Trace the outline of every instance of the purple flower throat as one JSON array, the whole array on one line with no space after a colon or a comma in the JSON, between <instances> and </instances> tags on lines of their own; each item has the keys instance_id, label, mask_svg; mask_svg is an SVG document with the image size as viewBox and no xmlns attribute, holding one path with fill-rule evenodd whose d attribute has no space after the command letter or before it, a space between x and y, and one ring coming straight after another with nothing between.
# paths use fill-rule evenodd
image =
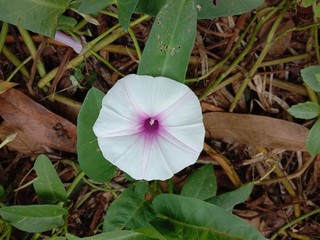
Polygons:
<instances>
[{"instance_id":1,"label":"purple flower throat","mask_svg":"<svg viewBox=\"0 0 320 240\"><path fill-rule=\"evenodd\" d=\"M144 128L144 132L147 134L156 135L158 131L159 127L159 123L157 119L150 117L151 118L146 118L144 121L144 125L143 123Z\"/></svg>"}]
</instances>

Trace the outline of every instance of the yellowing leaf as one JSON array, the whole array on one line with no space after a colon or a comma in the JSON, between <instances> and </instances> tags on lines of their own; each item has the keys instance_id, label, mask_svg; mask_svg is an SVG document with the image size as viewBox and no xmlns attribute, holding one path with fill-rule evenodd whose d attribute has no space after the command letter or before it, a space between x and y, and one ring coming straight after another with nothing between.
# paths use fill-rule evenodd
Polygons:
<instances>
[{"instance_id":1,"label":"yellowing leaf","mask_svg":"<svg viewBox=\"0 0 320 240\"><path fill-rule=\"evenodd\" d=\"M16 86L17 85L19 84L11 82L0 80L0 94L4 93L5 91L11 88Z\"/></svg>"}]
</instances>

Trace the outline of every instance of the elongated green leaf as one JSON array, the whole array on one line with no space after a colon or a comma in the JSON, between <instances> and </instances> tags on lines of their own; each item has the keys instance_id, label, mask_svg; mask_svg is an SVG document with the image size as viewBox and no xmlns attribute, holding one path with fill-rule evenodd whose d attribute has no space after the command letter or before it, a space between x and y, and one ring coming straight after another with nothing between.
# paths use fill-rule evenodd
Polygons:
<instances>
[{"instance_id":1,"label":"elongated green leaf","mask_svg":"<svg viewBox=\"0 0 320 240\"><path fill-rule=\"evenodd\" d=\"M310 154L319 154L320 152L320 119L318 119L315 124L314 124L310 130L309 134L307 138L307 149Z\"/></svg>"},{"instance_id":2,"label":"elongated green leaf","mask_svg":"<svg viewBox=\"0 0 320 240\"><path fill-rule=\"evenodd\" d=\"M52 205L31 205L27 206L14 206L4 207L0 209L0 216L15 227L23 231L34 233L47 231L54 228L59 227L64 225L63 215L64 216L68 214L67 210L58 206Z\"/></svg>"},{"instance_id":3,"label":"elongated green leaf","mask_svg":"<svg viewBox=\"0 0 320 240\"><path fill-rule=\"evenodd\" d=\"M172 194L160 194L153 201L153 206L161 216L150 223L168 239L191 239L226 240L224 239L262 240L266 240L258 231L238 217L233 215L229 212L219 207L201 200Z\"/></svg>"},{"instance_id":4,"label":"elongated green leaf","mask_svg":"<svg viewBox=\"0 0 320 240\"><path fill-rule=\"evenodd\" d=\"M153 239L162 240L167 240L164 236L151 225L148 226L143 228L135 229L134 231L144 234L144 235L149 237Z\"/></svg>"},{"instance_id":5,"label":"elongated green leaf","mask_svg":"<svg viewBox=\"0 0 320 240\"><path fill-rule=\"evenodd\" d=\"M97 13L101 10L110 5L111 5L117 1L115 0L83 0L81 1L77 1L78 8L77 9L79 12L87 14L93 14Z\"/></svg>"},{"instance_id":6,"label":"elongated green leaf","mask_svg":"<svg viewBox=\"0 0 320 240\"><path fill-rule=\"evenodd\" d=\"M197 19L207 19L225 16L232 16L251 11L253 9L263 4L263 0L226 0L216 1L219 3L216 5L214 5L212 0L195 0L195 6L198 10L198 14ZM154 1L148 0L140 0L138 5L136 9L137 12L143 12L153 16L156 16L160 10L162 6L164 6L167 0L158 0Z\"/></svg>"},{"instance_id":7,"label":"elongated green leaf","mask_svg":"<svg viewBox=\"0 0 320 240\"><path fill-rule=\"evenodd\" d=\"M121 195L121 196L114 201L109 208L105 217L104 225L103 229L105 233L106 232L117 230L127 229L129 230L137 228L141 228L149 225L149 222L155 215L150 203L145 199L145 195L148 189L148 184L144 182L138 182L125 190Z\"/></svg>"},{"instance_id":8,"label":"elongated green leaf","mask_svg":"<svg viewBox=\"0 0 320 240\"><path fill-rule=\"evenodd\" d=\"M118 13L119 21L122 27L127 31L128 31L128 27L130 22L131 16L135 9L138 3L138 0L117 0L118 6Z\"/></svg>"},{"instance_id":9,"label":"elongated green leaf","mask_svg":"<svg viewBox=\"0 0 320 240\"><path fill-rule=\"evenodd\" d=\"M132 231L125 230L119 231L121 230L116 230L116 231L104 233L89 237L80 238L67 233L66 236L68 240L78 240L82 239L87 240L130 240L152 240L152 239L143 235L143 234Z\"/></svg>"},{"instance_id":10,"label":"elongated green leaf","mask_svg":"<svg viewBox=\"0 0 320 240\"><path fill-rule=\"evenodd\" d=\"M198 19L207 19L220 17L225 16L229 16L238 15L252 10L263 4L265 2L262 0L222 0L218 1L217 5L213 5L213 4L212 0L196 0L196 6L198 10Z\"/></svg>"},{"instance_id":11,"label":"elongated green leaf","mask_svg":"<svg viewBox=\"0 0 320 240\"><path fill-rule=\"evenodd\" d=\"M116 170L115 166L106 160L99 149L97 139L93 131L93 126L95 122L98 117L101 107L102 101L104 95L99 89L91 88L88 92L81 109L79 113L77 127L77 137L78 135L77 144L78 160L81 168L90 178L96 181L102 182L109 181L113 176Z\"/></svg>"},{"instance_id":12,"label":"elongated green leaf","mask_svg":"<svg viewBox=\"0 0 320 240\"><path fill-rule=\"evenodd\" d=\"M9 0L0 0L0 20L7 22L12 24L32 31L37 33L51 37L54 37L59 17L66 9L68 7L71 0L42 0L38 1L32 0Z\"/></svg>"},{"instance_id":13,"label":"elongated green leaf","mask_svg":"<svg viewBox=\"0 0 320 240\"><path fill-rule=\"evenodd\" d=\"M182 189L181 194L183 196L191 197L196 198L201 200L205 200L213 197L216 196L217 186L216 179L214 173L213 165L209 164L208 164L196 170L187 180Z\"/></svg>"},{"instance_id":14,"label":"elongated green leaf","mask_svg":"<svg viewBox=\"0 0 320 240\"><path fill-rule=\"evenodd\" d=\"M317 117L319 114L320 116L320 105L314 102L306 102L304 103L300 103L289 108L288 111L290 114L297 118L307 119L311 119Z\"/></svg>"},{"instance_id":15,"label":"elongated green leaf","mask_svg":"<svg viewBox=\"0 0 320 240\"><path fill-rule=\"evenodd\" d=\"M315 92L320 92L320 81L318 77L318 74L320 74L320 66L311 66L301 70L301 75L303 79L304 82L312 88L312 90L317 91Z\"/></svg>"},{"instance_id":16,"label":"elongated green leaf","mask_svg":"<svg viewBox=\"0 0 320 240\"><path fill-rule=\"evenodd\" d=\"M246 184L235 190L219 195L216 196L206 201L208 202L223 208L226 210L231 211L234 207L234 206L243 202L249 197L252 191L254 184L253 182Z\"/></svg>"},{"instance_id":17,"label":"elongated green leaf","mask_svg":"<svg viewBox=\"0 0 320 240\"><path fill-rule=\"evenodd\" d=\"M47 203L53 203L59 201L67 202L67 196L66 191L54 167L48 157L44 155L40 155L36 159L34 168L38 177L33 181L33 185L37 194L41 200Z\"/></svg>"},{"instance_id":18,"label":"elongated green leaf","mask_svg":"<svg viewBox=\"0 0 320 240\"><path fill-rule=\"evenodd\" d=\"M190 55L194 44L196 29L197 11L192 0L181 0L179 1L170 1L162 7L156 18L146 45L139 65L138 74L142 75L161 76L167 77L180 82L185 82L185 76Z\"/></svg>"},{"instance_id":19,"label":"elongated green leaf","mask_svg":"<svg viewBox=\"0 0 320 240\"><path fill-rule=\"evenodd\" d=\"M142 12L152 16L156 16L160 10L164 5L167 1L168 0L157 0L153 1L147 0L139 0L138 4L135 10L135 12L141 13Z\"/></svg>"}]
</instances>

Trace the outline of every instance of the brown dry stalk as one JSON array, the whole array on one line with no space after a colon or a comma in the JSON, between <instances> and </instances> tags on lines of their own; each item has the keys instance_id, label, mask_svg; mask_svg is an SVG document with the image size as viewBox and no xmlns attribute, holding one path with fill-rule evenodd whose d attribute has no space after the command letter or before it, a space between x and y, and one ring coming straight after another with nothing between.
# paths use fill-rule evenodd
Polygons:
<instances>
[{"instance_id":1,"label":"brown dry stalk","mask_svg":"<svg viewBox=\"0 0 320 240\"><path fill-rule=\"evenodd\" d=\"M209 144L204 143L204 151L215 161L221 166L228 176L231 181L236 187L240 187L242 184L238 175L235 171L229 160L224 156L218 153L212 148L208 145Z\"/></svg>"}]
</instances>

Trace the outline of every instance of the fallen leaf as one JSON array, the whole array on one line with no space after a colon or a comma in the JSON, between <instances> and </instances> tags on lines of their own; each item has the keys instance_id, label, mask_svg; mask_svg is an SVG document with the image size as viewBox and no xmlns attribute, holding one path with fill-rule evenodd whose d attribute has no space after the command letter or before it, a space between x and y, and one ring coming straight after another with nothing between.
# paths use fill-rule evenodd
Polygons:
<instances>
[{"instance_id":1,"label":"fallen leaf","mask_svg":"<svg viewBox=\"0 0 320 240\"><path fill-rule=\"evenodd\" d=\"M3 93L9 89L13 87L18 85L17 83L11 82L0 80L0 94Z\"/></svg>"},{"instance_id":2,"label":"fallen leaf","mask_svg":"<svg viewBox=\"0 0 320 240\"><path fill-rule=\"evenodd\" d=\"M46 150L41 144L31 137L28 136L18 129L11 128L10 125L5 121L0 124L0 139L3 141L8 135L16 133L17 135L14 140L5 145L9 147L15 151L16 151L23 154L37 154L44 153L47 151Z\"/></svg>"},{"instance_id":3,"label":"fallen leaf","mask_svg":"<svg viewBox=\"0 0 320 240\"><path fill-rule=\"evenodd\" d=\"M219 139L228 142L235 142L259 146L295 151L306 151L306 138L309 132L308 129L298 124L287 121L269 117L246 114L242 114L219 112L204 113L204 123L206 130L206 137Z\"/></svg>"},{"instance_id":4,"label":"fallen leaf","mask_svg":"<svg viewBox=\"0 0 320 240\"><path fill-rule=\"evenodd\" d=\"M17 129L24 133L27 136L47 147L68 152L76 152L76 126L70 122L47 109L19 91L14 89L10 89L0 95L0 114L3 119L9 123L12 128Z\"/></svg>"}]
</instances>

